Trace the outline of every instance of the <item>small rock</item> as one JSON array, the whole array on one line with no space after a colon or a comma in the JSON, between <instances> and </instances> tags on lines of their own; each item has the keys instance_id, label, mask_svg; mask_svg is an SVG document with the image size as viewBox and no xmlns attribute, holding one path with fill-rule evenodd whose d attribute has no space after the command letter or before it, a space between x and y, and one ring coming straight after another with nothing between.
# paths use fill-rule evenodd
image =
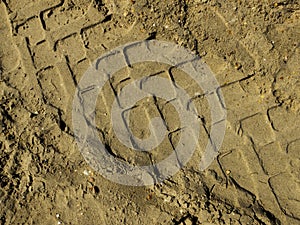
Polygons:
<instances>
[{"instance_id":1,"label":"small rock","mask_svg":"<svg viewBox=\"0 0 300 225\"><path fill-rule=\"evenodd\" d=\"M184 222L185 222L185 225L192 225L194 223L189 219L191 218L187 218Z\"/></svg>"}]
</instances>

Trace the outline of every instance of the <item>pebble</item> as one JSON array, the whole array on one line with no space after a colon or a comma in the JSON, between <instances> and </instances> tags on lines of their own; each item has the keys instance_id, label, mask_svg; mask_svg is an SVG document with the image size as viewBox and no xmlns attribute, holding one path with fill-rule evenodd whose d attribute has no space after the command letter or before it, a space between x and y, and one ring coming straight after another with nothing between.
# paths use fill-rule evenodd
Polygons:
<instances>
[{"instance_id":1,"label":"pebble","mask_svg":"<svg viewBox=\"0 0 300 225\"><path fill-rule=\"evenodd\" d=\"M89 170L84 170L83 173L84 175L89 176L91 173L91 171Z\"/></svg>"},{"instance_id":2,"label":"pebble","mask_svg":"<svg viewBox=\"0 0 300 225\"><path fill-rule=\"evenodd\" d=\"M185 223L185 225L193 225L193 222L188 218L184 221Z\"/></svg>"}]
</instances>

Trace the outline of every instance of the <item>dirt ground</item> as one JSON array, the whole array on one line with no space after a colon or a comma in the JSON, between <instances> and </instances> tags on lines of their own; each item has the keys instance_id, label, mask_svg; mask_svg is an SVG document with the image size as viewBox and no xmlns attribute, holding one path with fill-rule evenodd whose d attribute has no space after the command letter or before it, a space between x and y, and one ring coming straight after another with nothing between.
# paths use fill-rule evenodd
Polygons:
<instances>
[{"instance_id":1,"label":"dirt ground","mask_svg":"<svg viewBox=\"0 0 300 225\"><path fill-rule=\"evenodd\" d=\"M0 143L0 224L49 224L178 224L182 225L205 224L272 224L293 225L300 224L300 10L299 0L238 0L233 1L217 0L171 0L167 1L151 0L2 0L0 4L0 56L1 60L0 81L0 122L1 126ZM208 105L202 95L194 95L202 91L180 71L171 71L173 79L191 95L202 121L199 147L191 161L175 175L162 183L144 187L136 187L121 185L105 179L85 161L75 142L72 121L72 103L76 86L91 63L101 55L118 46L145 39L155 39L171 42L186 47L201 57L211 69L219 83L226 103L227 117L225 138L218 156L206 170L199 171L199 159L208 139L206 131L211 127ZM132 80L140 76L150 76L154 74L168 77L169 66L153 63L141 63L132 67L130 74L123 70L105 86L97 103L96 114L100 121L97 126L102 135L102 139L111 149L116 156L129 163L143 163L143 157L138 161L129 150L116 140L109 122L109 109L115 94ZM132 129L136 136L142 138L148 135L148 118L161 113L173 131L179 126L176 112L165 102L154 102L150 99L141 101L131 113ZM162 142L153 154L154 161L163 160L172 150L172 145L178 141L176 131L173 139Z\"/></svg>"}]
</instances>

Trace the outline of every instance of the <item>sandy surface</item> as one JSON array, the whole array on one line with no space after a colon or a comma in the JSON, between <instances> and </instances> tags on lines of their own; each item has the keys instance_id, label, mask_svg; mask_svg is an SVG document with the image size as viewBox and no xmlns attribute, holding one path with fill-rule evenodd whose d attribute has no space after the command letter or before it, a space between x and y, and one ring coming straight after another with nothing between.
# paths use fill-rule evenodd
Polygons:
<instances>
[{"instance_id":1,"label":"sandy surface","mask_svg":"<svg viewBox=\"0 0 300 225\"><path fill-rule=\"evenodd\" d=\"M300 21L300 5L298 0L252 0L246 1L200 0L189 1L127 0L33 0L3 0L0 4L0 55L1 61L0 84L0 224L156 224L179 224L183 225L204 224L300 224ZM198 147L192 159L179 172L162 183L144 187L125 186L109 181L87 163L81 154L75 141L72 120L72 103L76 87L84 73L95 59L117 46L146 39L155 39L171 42L187 48L199 56L211 69L219 83L226 103L227 116L225 137L218 156L206 170L199 171L199 162L208 139L207 131L211 129L210 109L203 92L188 75L167 65L155 63L141 63L120 71L106 83L97 101L96 114L99 137L111 150L113 155L126 162L140 165L161 161L170 154L180 135L178 115L172 106L161 99L150 98L139 101L130 114L130 126L134 135L142 139L149 136L149 121L152 117L161 116L172 132L151 154L151 160L144 155L135 153L118 141L111 128L110 119L110 108L116 95L133 80L146 76L158 76L171 79L186 90L196 107L201 121Z\"/></svg>"}]
</instances>

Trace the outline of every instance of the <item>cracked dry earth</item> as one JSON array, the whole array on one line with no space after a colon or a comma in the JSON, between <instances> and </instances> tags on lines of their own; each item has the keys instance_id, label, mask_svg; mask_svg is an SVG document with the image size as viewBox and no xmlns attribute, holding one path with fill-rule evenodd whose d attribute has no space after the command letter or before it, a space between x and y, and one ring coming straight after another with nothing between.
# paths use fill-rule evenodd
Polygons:
<instances>
[{"instance_id":1,"label":"cracked dry earth","mask_svg":"<svg viewBox=\"0 0 300 225\"><path fill-rule=\"evenodd\" d=\"M298 0L251 0L247 1L203 0L172 0L168 1L148 0L92 0L2 0L0 4L0 46L1 66L0 89L0 119L1 123L0 146L0 224L179 224L183 225L210 224L300 224L300 18L300 5ZM72 124L72 102L76 86L89 65L99 56L118 46L131 42L146 39L164 40L184 46L199 55L210 67L219 83L225 99L227 112L226 134L218 156L205 171L199 171L199 161L208 139L207 133L210 129L210 109L200 88L184 72L156 63L142 63L120 71L104 87L97 101L96 113L99 136L115 155L129 163L150 163L141 156L135 158L134 153L120 144L111 129L110 119L110 107L114 98L124 86L141 76L159 76L170 78L186 90L194 103L201 118L199 144L194 156L177 174L160 184L144 187L133 187L116 184L104 178L90 167L81 155L74 139ZM152 154L153 161L160 161L170 153L180 134L178 116L171 105L161 99L149 99L139 101L130 114L131 130L140 139L149 135L148 123L150 118L161 115L172 132Z\"/></svg>"}]
</instances>

